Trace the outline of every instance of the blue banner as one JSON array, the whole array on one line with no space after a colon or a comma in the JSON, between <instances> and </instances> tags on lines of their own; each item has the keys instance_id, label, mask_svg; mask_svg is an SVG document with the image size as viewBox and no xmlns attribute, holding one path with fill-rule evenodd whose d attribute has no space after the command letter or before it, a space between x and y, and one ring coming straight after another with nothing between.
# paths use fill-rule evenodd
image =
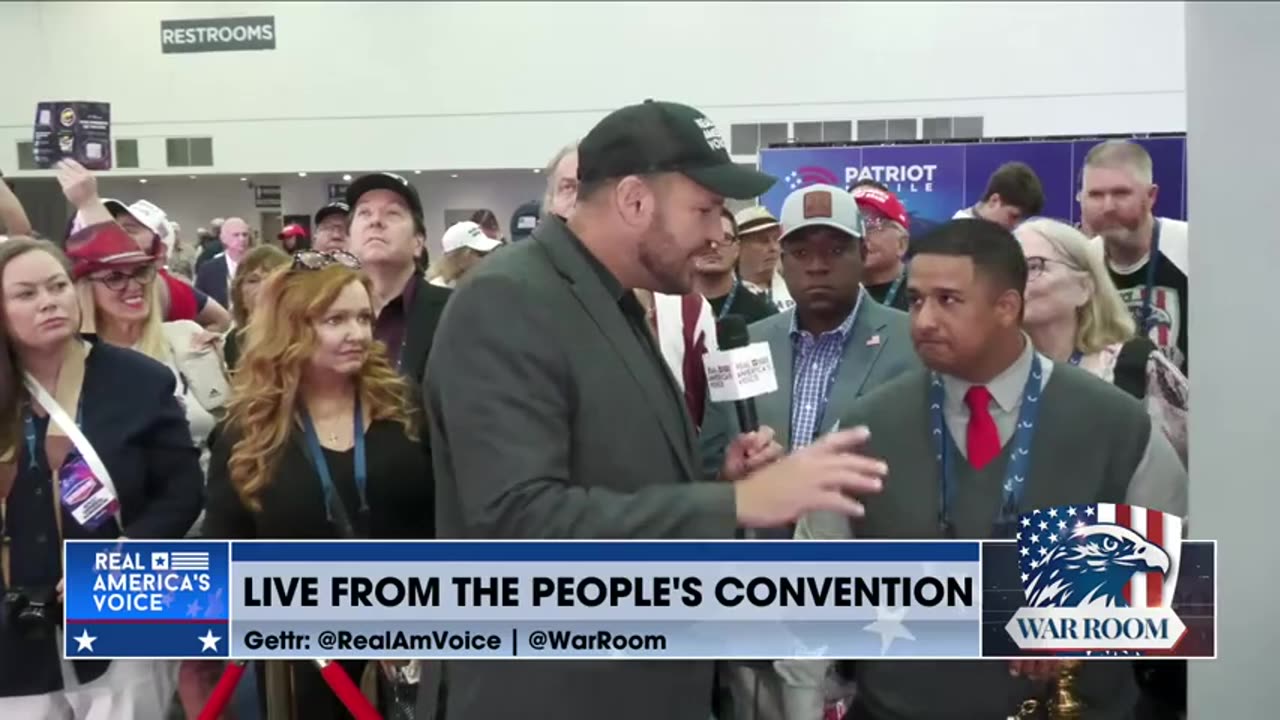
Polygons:
<instances>
[{"instance_id":1,"label":"blue banner","mask_svg":"<svg viewBox=\"0 0 1280 720\"><path fill-rule=\"evenodd\" d=\"M900 197L911 217L913 234L918 234L935 225L949 220L955 212L979 202L991 175L1000 165L1012 161L1023 161L1037 172L1045 193L1044 215L1078 223L1080 214L1077 196L1085 155L1100 140L1084 139L1022 142L996 142L767 149L760 151L760 168L780 180L760 201L776 216L787 194L806 185L824 183L848 188L861 179L874 179L886 185ZM1158 216L1186 219L1186 166L1185 137L1135 138L1150 154L1159 191L1155 211Z\"/></svg>"},{"instance_id":2,"label":"blue banner","mask_svg":"<svg viewBox=\"0 0 1280 720\"><path fill-rule=\"evenodd\" d=\"M66 657L341 659L353 658L636 658L691 659L872 658L965 659L1071 649L1079 644L1058 638L1067 620L1109 631L1122 623L1165 619L1160 639L1125 647L1213 653L1213 643L1177 643L1176 577L1195 572L1194 587L1212 578L1211 544L1175 544L1180 520L1121 506L1076 506L1076 514L1101 513L1094 522L1043 521L1054 530L1030 536L1038 556L1075 550L1071 533L1113 533L1133 541L1144 532L1151 546L1144 557L1165 558L1156 566L1127 570L1139 594L1124 597L1147 604L1139 614L1096 616L1069 606L1026 608L1015 591L1020 558L1009 546L968 541L670 541L442 541L132 542L69 541L66 546ZM1007 626L1004 642L992 642L990 624L998 619Z\"/></svg>"},{"instance_id":3,"label":"blue banner","mask_svg":"<svg viewBox=\"0 0 1280 720\"><path fill-rule=\"evenodd\" d=\"M66 591L64 607L66 656L70 658L99 657L228 657L227 633L230 616L230 551L226 542L175 541L68 541L65 545Z\"/></svg>"}]
</instances>

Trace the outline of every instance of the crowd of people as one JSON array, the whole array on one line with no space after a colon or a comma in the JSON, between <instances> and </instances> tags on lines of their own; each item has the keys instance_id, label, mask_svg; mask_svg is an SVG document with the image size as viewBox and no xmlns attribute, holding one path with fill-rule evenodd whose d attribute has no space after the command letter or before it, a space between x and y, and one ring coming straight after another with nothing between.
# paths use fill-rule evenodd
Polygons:
<instances>
[{"instance_id":1,"label":"crowd of people","mask_svg":"<svg viewBox=\"0 0 1280 720\"><path fill-rule=\"evenodd\" d=\"M68 160L56 172L75 217L53 240L37 239L11 193L0 188L0 338L0 488L3 492L3 592L56 601L62 594L62 538L350 539L609 538L1011 538L1019 507L1122 501L1187 517L1187 223L1155 216L1151 158L1137 143L1107 140L1089 152L1080 184L1081 225L1043 217L1040 181L1020 162L1000 168L977 203L919 238L895 189L869 180L848 188L812 184L790 192L776 216L758 203L733 214L725 201L759 199L776 180L732 162L713 123L692 107L652 101L618 110L550 159L545 198L517 210L506 237L489 211L446 229L441 257L427 258L423 204L412 182L386 171L356 177L344 198L316 210L312 232L296 225L261 243L243 218L219 219L187 249L161 207L100 197L94 175ZM882 720L1005 717L1053 681L1054 661L1024 662L425 662L341 663L391 718L466 720L520 715L555 719ZM87 719L197 717L222 669L221 662L61 661L56 624L14 622L0 623L0 716ZM717 346L716 323L735 314L749 323L750 340L769 344L779 389L759 399L760 429L740 427L732 408L709 400L701 356ZM1095 717L1175 717L1185 706L1185 681L1170 664L1086 663L1077 688ZM348 714L312 664L256 662L226 718L345 718ZM86 475L114 501L87 515L61 489L72 471ZM1027 478L1011 497L1008 475ZM1026 396L1042 397L1030 420Z\"/></svg>"}]
</instances>

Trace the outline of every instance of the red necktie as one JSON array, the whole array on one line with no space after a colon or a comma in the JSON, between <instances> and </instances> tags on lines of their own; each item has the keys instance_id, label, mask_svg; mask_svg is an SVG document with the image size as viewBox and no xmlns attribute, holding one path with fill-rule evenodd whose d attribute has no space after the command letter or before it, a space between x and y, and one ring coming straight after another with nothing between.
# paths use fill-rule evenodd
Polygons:
<instances>
[{"instance_id":1,"label":"red necktie","mask_svg":"<svg viewBox=\"0 0 1280 720\"><path fill-rule=\"evenodd\" d=\"M973 386L966 392L965 401L971 411L967 431L967 453L970 464L976 469L982 469L999 454L1001 445L997 428L989 408L992 395L985 386Z\"/></svg>"}]
</instances>

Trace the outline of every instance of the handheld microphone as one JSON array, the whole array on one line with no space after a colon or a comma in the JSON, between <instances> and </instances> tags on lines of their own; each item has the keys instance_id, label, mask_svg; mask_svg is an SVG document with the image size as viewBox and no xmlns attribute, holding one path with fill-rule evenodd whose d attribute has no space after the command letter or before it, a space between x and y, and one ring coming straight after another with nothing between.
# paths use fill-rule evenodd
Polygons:
<instances>
[{"instance_id":1,"label":"handheld microphone","mask_svg":"<svg viewBox=\"0 0 1280 720\"><path fill-rule=\"evenodd\" d=\"M755 432L760 426L754 398L777 390L777 381L768 344L763 342L751 343L745 320L741 315L726 315L717 324L717 342L719 350L704 355L709 397L712 402L733 401L741 430L745 432Z\"/></svg>"}]
</instances>

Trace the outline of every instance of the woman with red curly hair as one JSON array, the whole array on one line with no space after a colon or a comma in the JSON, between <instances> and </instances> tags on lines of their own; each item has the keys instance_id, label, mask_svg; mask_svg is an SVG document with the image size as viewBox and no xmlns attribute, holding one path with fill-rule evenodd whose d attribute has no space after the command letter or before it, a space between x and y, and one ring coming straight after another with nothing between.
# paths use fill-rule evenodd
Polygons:
<instances>
[{"instance_id":1,"label":"woman with red curly hair","mask_svg":"<svg viewBox=\"0 0 1280 720\"><path fill-rule=\"evenodd\" d=\"M232 399L214 445L210 463L204 536L221 539L433 538L434 531L430 460L415 396L385 358L385 350L371 337L374 318L369 281L351 254L303 251L266 279L258 297L258 308L246 328L247 338L233 381ZM289 663L266 673L273 698L280 698L281 684L292 701L293 717L322 720L349 716L311 664ZM341 663L357 681L364 668L364 661Z\"/></svg>"}]
</instances>

